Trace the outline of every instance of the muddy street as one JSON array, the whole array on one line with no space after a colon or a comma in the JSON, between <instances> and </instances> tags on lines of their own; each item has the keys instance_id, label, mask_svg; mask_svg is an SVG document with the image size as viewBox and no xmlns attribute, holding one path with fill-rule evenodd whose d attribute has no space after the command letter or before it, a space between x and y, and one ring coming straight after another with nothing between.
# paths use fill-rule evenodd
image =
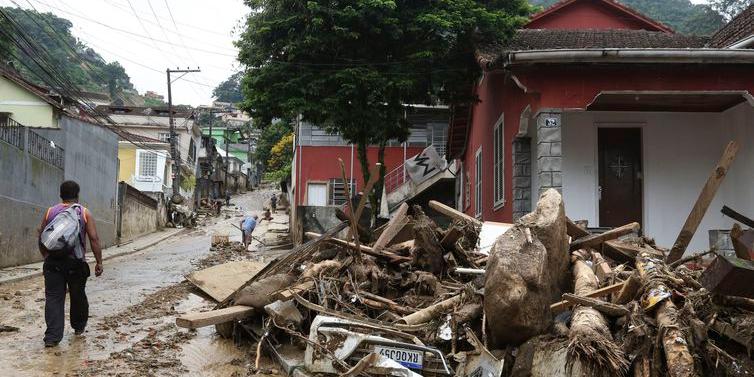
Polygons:
<instances>
[{"instance_id":1,"label":"muddy street","mask_svg":"<svg viewBox=\"0 0 754 377\"><path fill-rule=\"evenodd\" d=\"M42 339L45 330L44 311L44 282L41 276L0 286L0 299L4 303L0 308L0 324L20 328L16 331L0 333L0 359L4 361L2 375L25 376L139 376L146 375L245 376L249 368L248 346L218 337L213 328L191 331L177 328L174 323L176 315L212 308L215 303L184 280L184 276L194 270L233 260L265 260L279 253L245 252L241 248L216 250L210 246L212 234L228 234L231 241L241 241L240 233L230 224L238 224L240 213L256 213L273 191L260 190L233 197L231 209L218 218L209 217L206 225L182 232L154 246L136 253L105 261L103 276L88 279L86 288L90 306L89 322L84 336L75 336L68 322L68 303L66 303L66 335L57 347L45 348Z\"/></svg>"}]
</instances>

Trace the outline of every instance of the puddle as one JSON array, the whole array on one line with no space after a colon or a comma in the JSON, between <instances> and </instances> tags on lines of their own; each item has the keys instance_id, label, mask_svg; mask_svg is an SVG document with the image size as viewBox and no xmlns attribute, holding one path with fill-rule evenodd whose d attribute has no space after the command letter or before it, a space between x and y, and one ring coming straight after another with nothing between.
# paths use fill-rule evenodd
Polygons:
<instances>
[{"instance_id":1,"label":"puddle","mask_svg":"<svg viewBox=\"0 0 754 377\"><path fill-rule=\"evenodd\" d=\"M231 339L224 339L216 334L214 326L199 328L195 337L182 347L182 353L180 360L189 371L186 375L190 376L225 377L237 372L241 375L245 375L250 363L254 360L249 354L250 346L246 345L237 346Z\"/></svg>"}]
</instances>

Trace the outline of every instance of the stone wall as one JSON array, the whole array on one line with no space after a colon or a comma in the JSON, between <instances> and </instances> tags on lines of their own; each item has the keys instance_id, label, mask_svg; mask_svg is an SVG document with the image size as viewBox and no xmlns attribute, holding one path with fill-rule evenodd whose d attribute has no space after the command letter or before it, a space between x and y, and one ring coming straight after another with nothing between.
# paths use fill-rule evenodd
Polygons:
<instances>
[{"instance_id":1,"label":"stone wall","mask_svg":"<svg viewBox=\"0 0 754 377\"><path fill-rule=\"evenodd\" d=\"M531 211L531 185L532 181L531 176L531 139L527 137L518 137L513 140L513 211L513 221L517 220Z\"/></svg>"},{"instance_id":2,"label":"stone wall","mask_svg":"<svg viewBox=\"0 0 754 377\"><path fill-rule=\"evenodd\" d=\"M120 242L123 243L143 235L148 234L157 230L158 220L158 201L139 191L133 187L121 182L122 197L120 221Z\"/></svg>"},{"instance_id":3,"label":"stone wall","mask_svg":"<svg viewBox=\"0 0 754 377\"><path fill-rule=\"evenodd\" d=\"M540 195L549 188L553 188L562 193L562 139L561 132L562 120L561 111L558 109L542 110L537 115L537 168L538 182L539 186L538 191Z\"/></svg>"}]
</instances>

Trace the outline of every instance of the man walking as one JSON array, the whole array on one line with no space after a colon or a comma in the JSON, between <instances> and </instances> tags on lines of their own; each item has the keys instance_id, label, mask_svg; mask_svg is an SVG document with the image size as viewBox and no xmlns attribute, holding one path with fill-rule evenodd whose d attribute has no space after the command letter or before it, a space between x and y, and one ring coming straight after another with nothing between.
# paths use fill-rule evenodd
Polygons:
<instances>
[{"instance_id":1,"label":"man walking","mask_svg":"<svg viewBox=\"0 0 754 377\"><path fill-rule=\"evenodd\" d=\"M54 347L62 340L64 329L64 313L66 290L70 293L70 322L76 335L83 335L88 319L88 302L85 291L86 280L90 275L89 267L85 260L86 248L86 238L88 237L96 262L94 275L99 276L103 273L101 249L94 219L87 209L78 204L80 187L75 181L65 181L60 186L61 203L49 208L43 217L39 232L39 250L44 258L43 271L45 283L45 319L47 327L43 340L46 347ZM79 226L72 226L70 219L77 221ZM71 238L72 247L64 240Z\"/></svg>"}]
</instances>

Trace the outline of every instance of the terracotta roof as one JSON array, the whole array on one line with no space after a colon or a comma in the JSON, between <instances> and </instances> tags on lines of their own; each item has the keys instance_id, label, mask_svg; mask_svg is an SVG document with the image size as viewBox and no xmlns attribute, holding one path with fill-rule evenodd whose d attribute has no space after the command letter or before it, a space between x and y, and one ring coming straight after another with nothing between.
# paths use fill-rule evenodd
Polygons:
<instances>
[{"instance_id":1,"label":"terracotta roof","mask_svg":"<svg viewBox=\"0 0 754 377\"><path fill-rule=\"evenodd\" d=\"M743 11L735 17L726 25L714 34L711 38L710 47L720 48L729 46L748 37L754 33L754 4Z\"/></svg>"},{"instance_id":2,"label":"terracotta roof","mask_svg":"<svg viewBox=\"0 0 754 377\"><path fill-rule=\"evenodd\" d=\"M604 4L618 11L628 15L656 30L672 33L674 32L672 28L643 14L640 12L615 0L599 0ZM530 22L543 18L558 11L563 8L580 0L561 0L539 12L532 15L530 19Z\"/></svg>"},{"instance_id":3,"label":"terracotta roof","mask_svg":"<svg viewBox=\"0 0 754 377\"><path fill-rule=\"evenodd\" d=\"M117 133L119 133L119 141L125 141L143 143L157 143L166 144L168 143L149 137L132 133L125 131L121 130Z\"/></svg>"},{"instance_id":4,"label":"terracotta roof","mask_svg":"<svg viewBox=\"0 0 754 377\"><path fill-rule=\"evenodd\" d=\"M490 45L479 49L477 56L479 62L485 66L494 65L509 52L514 51L539 50L577 49L622 48L703 48L708 41L708 37L691 36L641 30L616 29L612 30L565 30L543 29L519 29L507 45Z\"/></svg>"}]
</instances>

